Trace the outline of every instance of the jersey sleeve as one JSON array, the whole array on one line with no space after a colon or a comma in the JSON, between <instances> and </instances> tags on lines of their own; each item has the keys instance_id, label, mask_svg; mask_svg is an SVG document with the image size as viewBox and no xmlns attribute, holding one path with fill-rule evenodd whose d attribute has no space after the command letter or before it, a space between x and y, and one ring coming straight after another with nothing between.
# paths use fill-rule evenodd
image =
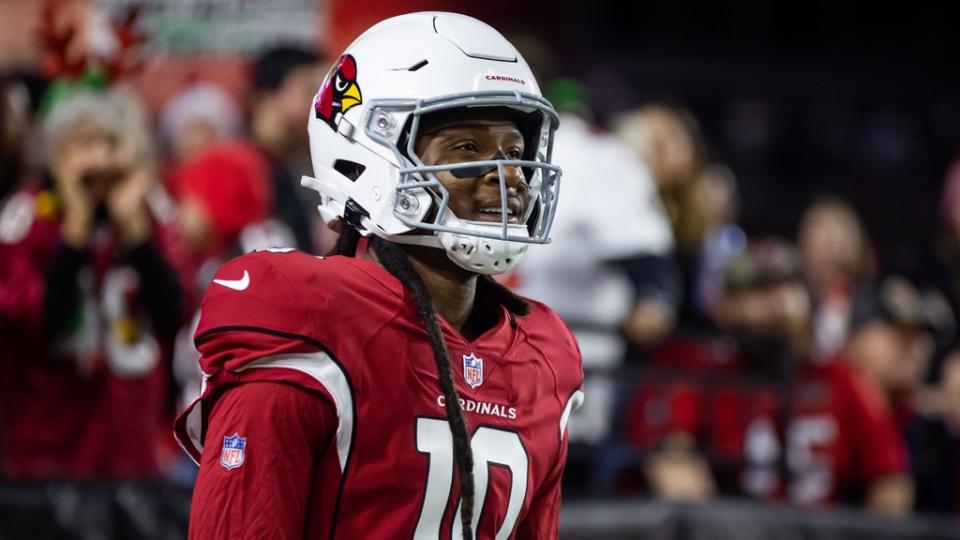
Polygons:
<instances>
[{"instance_id":1,"label":"jersey sleeve","mask_svg":"<svg viewBox=\"0 0 960 540\"><path fill-rule=\"evenodd\" d=\"M205 432L208 418L223 392L235 386L257 381L282 382L326 394L336 406L336 414L343 415L342 421L347 422L352 415L347 372L327 347L314 322L314 316L322 316L328 308L330 292L337 284L323 274L322 262L301 252L278 253L255 252L230 261L221 267L208 287L203 299L195 343L200 355L202 379L200 396L180 414L174 427L177 439L192 458L199 463L206 445L218 443ZM328 278L322 287L319 282Z\"/></svg>"},{"instance_id":2,"label":"jersey sleeve","mask_svg":"<svg viewBox=\"0 0 960 540\"><path fill-rule=\"evenodd\" d=\"M314 317L328 309L330 292L335 286L326 275L318 271L320 261L302 252L292 251L283 253L255 252L233 259L222 266L209 284L202 301L201 316L195 339L199 349L215 333L233 330L267 331L276 334L303 336L315 335Z\"/></svg>"},{"instance_id":3,"label":"jersey sleeve","mask_svg":"<svg viewBox=\"0 0 960 540\"><path fill-rule=\"evenodd\" d=\"M229 388L217 402L210 415L207 434L208 450L204 452L192 500L189 538L209 540L224 539L300 538L307 518L312 485L318 465L315 461L332 443L337 427L337 418L329 399L322 394L280 382L252 382Z\"/></svg>"}]
</instances>

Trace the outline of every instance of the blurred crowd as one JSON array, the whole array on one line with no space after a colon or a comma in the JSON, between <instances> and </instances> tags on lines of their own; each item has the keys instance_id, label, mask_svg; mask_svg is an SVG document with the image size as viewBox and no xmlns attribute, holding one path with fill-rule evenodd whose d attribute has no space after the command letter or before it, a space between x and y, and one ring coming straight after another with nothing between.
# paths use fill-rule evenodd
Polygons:
<instances>
[{"instance_id":1,"label":"blurred crowd","mask_svg":"<svg viewBox=\"0 0 960 540\"><path fill-rule=\"evenodd\" d=\"M553 79L542 85L562 116L554 157L564 171L561 201L549 246L532 249L518 269L503 278L508 285L557 309L575 330L584 356L586 405L570 422L571 450L565 488L568 496L639 495L689 502L730 496L814 506L855 505L892 517L918 512L960 512L960 344L955 326L960 307L960 163L944 174L940 237L919 239L929 256L921 279L891 272L878 262L871 238L852 202L825 193L809 204L792 237L768 238L740 227L737 172L711 155L695 115L673 101L644 102L599 123L590 111L588 92L574 80ZM306 113L328 65L323 57L307 47L284 45L251 57L243 99L210 81L192 80L149 114L129 85L92 62L76 73L9 73L0 78L0 475L5 479L163 479L190 485L196 470L173 442L170 425L176 412L200 391L201 375L192 341L199 299L216 268L227 259L254 249L288 246L323 255L336 238L321 225L308 191L298 188L301 175L310 173Z\"/></svg>"},{"instance_id":2,"label":"blurred crowd","mask_svg":"<svg viewBox=\"0 0 960 540\"><path fill-rule=\"evenodd\" d=\"M738 193L734 171L710 159L695 116L675 103L643 103L610 119L610 133L592 125L593 142L628 148L639 160L612 181L596 162L603 153L580 142L556 156L565 173L567 196L584 174L575 162L593 163L590 188L625 200L649 220L662 222L670 235L665 242L642 241L656 225L639 230L621 208L625 203L570 196L560 204L582 207L579 214L561 206L556 223L556 249L579 235L579 246L566 252L549 252L549 266L527 268L531 294L547 297L569 320L580 340L587 376L585 414L570 420L588 424L572 432L570 490L586 494L645 495L677 501L705 501L721 496L822 507L839 504L861 507L884 516L903 516L915 511L956 514L960 487L957 374L960 360L956 330L960 198L956 197L960 167L947 172L941 210L942 234L929 243L921 279L880 268L869 233L851 203L828 193L811 198L791 238L766 237L738 227ZM624 285L618 297L624 308L611 314L611 303L594 289L606 272L617 273ZM616 351L593 349L598 333L620 343ZM586 260L602 270L576 276L568 271ZM645 186L640 191L622 186L628 180ZM558 144L579 134L561 131ZM621 249L612 254L607 248L613 242ZM625 230L634 243L626 250Z\"/></svg>"},{"instance_id":3,"label":"blurred crowd","mask_svg":"<svg viewBox=\"0 0 960 540\"><path fill-rule=\"evenodd\" d=\"M196 471L172 441L171 424L176 412L199 393L201 374L192 338L199 300L214 271L227 259L255 249L285 245L311 252L324 252L332 240L317 231L314 206L298 188L300 175L310 172L305 114L327 67L313 50L297 44L272 47L251 60L243 100L215 83L189 79L152 114L113 60L119 55L99 56L92 44L122 37L121 29L80 18L84 31L72 30L67 16L41 72L11 72L0 79L0 396L0 473L6 479L168 479L190 485Z\"/></svg>"}]
</instances>

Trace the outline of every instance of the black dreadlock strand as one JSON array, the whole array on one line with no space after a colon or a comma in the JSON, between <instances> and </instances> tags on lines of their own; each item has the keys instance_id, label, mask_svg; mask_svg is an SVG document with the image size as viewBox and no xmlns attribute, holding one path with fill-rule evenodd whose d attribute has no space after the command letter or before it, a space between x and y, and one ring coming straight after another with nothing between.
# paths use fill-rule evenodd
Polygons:
<instances>
[{"instance_id":1,"label":"black dreadlock strand","mask_svg":"<svg viewBox=\"0 0 960 540\"><path fill-rule=\"evenodd\" d=\"M327 256L341 255L349 257L354 257L356 252L361 235L359 231L354 227L344 223L341 227L341 232L333 248L327 254Z\"/></svg>"},{"instance_id":2,"label":"black dreadlock strand","mask_svg":"<svg viewBox=\"0 0 960 540\"><path fill-rule=\"evenodd\" d=\"M423 281L409 261L404 251L395 244L373 237L369 243L384 268L401 281L405 288L412 294L418 315L426 328L433 351L438 372L440 385L446 401L445 405L447 420L451 430L454 446L454 458L458 468L461 485L461 520L464 540L473 540L472 521L475 493L473 470L473 455L468 433L468 427L453 380L451 364L436 310Z\"/></svg>"}]
</instances>

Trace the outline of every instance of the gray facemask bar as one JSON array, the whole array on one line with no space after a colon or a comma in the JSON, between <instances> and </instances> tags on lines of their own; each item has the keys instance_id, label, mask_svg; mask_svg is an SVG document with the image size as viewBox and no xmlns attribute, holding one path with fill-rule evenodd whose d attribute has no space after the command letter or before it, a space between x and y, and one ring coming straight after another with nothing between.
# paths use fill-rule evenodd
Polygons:
<instances>
[{"instance_id":1,"label":"gray facemask bar","mask_svg":"<svg viewBox=\"0 0 960 540\"><path fill-rule=\"evenodd\" d=\"M544 244L549 243L549 233L554 219L559 192L561 169L551 163L554 135L559 123L559 118L549 102L540 96L518 92L496 91L485 91L452 95L424 100L401 100L397 99L371 100L368 105L368 114L364 127L367 136L391 150L400 164L413 160L414 166L400 168L400 183L396 186L397 198L394 214L403 223L413 228L525 243ZM539 111L549 125L546 155L538 154L538 160L489 160L427 166L421 161L414 148L420 121L423 115L442 110L471 107L492 107L497 106ZM496 167L498 171L501 200L501 227L499 232L489 232L441 225L448 211L449 194L434 173L476 167ZM535 200L531 193L523 216L517 216L519 225L525 225L530 219L537 204L541 210L529 236L511 235L509 231L508 199L504 168L512 166L531 169L533 175L540 174L540 186ZM416 200L405 192L428 188L437 206L437 213L433 223L416 220L404 214L404 205ZM391 138L396 138L402 126L395 126L393 116L376 114L380 110L391 112L412 110L411 127L405 155ZM540 138L544 135L542 124L535 143L540 148ZM388 136L376 130L393 128ZM414 207L411 214L418 213Z\"/></svg>"}]
</instances>

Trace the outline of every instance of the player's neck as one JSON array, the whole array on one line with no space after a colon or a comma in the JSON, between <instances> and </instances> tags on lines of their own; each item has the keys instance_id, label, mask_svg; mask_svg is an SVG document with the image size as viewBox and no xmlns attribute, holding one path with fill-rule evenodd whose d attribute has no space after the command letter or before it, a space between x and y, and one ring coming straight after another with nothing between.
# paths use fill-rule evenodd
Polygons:
<instances>
[{"instance_id":1,"label":"player's neck","mask_svg":"<svg viewBox=\"0 0 960 540\"><path fill-rule=\"evenodd\" d=\"M410 261L423 280L439 315L458 331L462 331L474 308L477 282L477 275L461 268L451 261L443 250L429 247L413 246L403 246Z\"/></svg>"}]
</instances>

